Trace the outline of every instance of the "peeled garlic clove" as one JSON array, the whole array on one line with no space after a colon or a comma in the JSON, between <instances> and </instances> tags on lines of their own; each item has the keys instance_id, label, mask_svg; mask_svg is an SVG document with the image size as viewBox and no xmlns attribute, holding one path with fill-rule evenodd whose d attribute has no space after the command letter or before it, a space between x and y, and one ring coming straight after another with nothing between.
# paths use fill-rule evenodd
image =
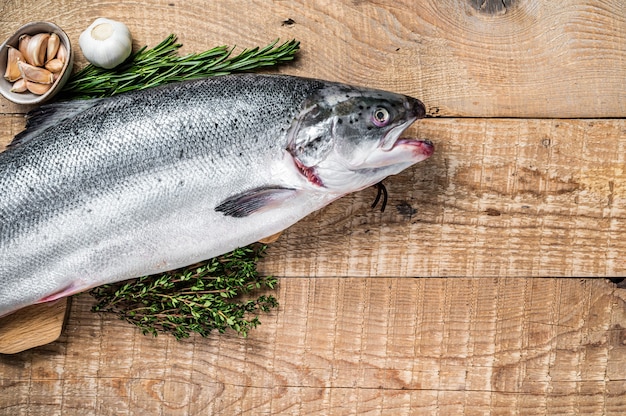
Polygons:
<instances>
[{"instance_id":1,"label":"peeled garlic clove","mask_svg":"<svg viewBox=\"0 0 626 416\"><path fill-rule=\"evenodd\" d=\"M60 46L60 40L59 36L55 33L52 33L49 38L48 40L46 54L46 62L48 62L52 60L56 57L58 50Z\"/></svg>"},{"instance_id":2,"label":"peeled garlic clove","mask_svg":"<svg viewBox=\"0 0 626 416\"><path fill-rule=\"evenodd\" d=\"M21 93L26 91L27 89L26 80L22 78L16 80L13 84L10 91L16 93Z\"/></svg>"},{"instance_id":3,"label":"peeled garlic clove","mask_svg":"<svg viewBox=\"0 0 626 416\"><path fill-rule=\"evenodd\" d=\"M27 51L25 57L28 63L30 63L35 66L41 66L45 65L46 51L50 34L46 33L40 33L31 37L29 41L28 40Z\"/></svg>"},{"instance_id":4,"label":"peeled garlic clove","mask_svg":"<svg viewBox=\"0 0 626 416\"><path fill-rule=\"evenodd\" d=\"M30 42L31 36L25 34L20 36L19 41L18 48L20 52L28 63L32 64L33 63L28 61L27 53L28 43Z\"/></svg>"},{"instance_id":5,"label":"peeled garlic clove","mask_svg":"<svg viewBox=\"0 0 626 416\"><path fill-rule=\"evenodd\" d=\"M104 18L98 18L79 36L79 44L86 59L94 65L102 68L111 69L125 61L131 53L132 49L132 38L129 30L123 23Z\"/></svg>"},{"instance_id":6,"label":"peeled garlic clove","mask_svg":"<svg viewBox=\"0 0 626 416\"><path fill-rule=\"evenodd\" d=\"M65 63L67 61L68 57L68 53L66 47L62 44L60 44L57 52L56 59L58 59L63 63Z\"/></svg>"},{"instance_id":7,"label":"peeled garlic clove","mask_svg":"<svg viewBox=\"0 0 626 416\"><path fill-rule=\"evenodd\" d=\"M57 73L61 71L63 67L64 64L60 59L56 58L49 61L45 64L45 69L53 73Z\"/></svg>"},{"instance_id":8,"label":"peeled garlic clove","mask_svg":"<svg viewBox=\"0 0 626 416\"><path fill-rule=\"evenodd\" d=\"M38 95L42 95L49 91L52 85L53 84L44 84L33 82L27 80L26 83L27 90L34 94Z\"/></svg>"},{"instance_id":9,"label":"peeled garlic clove","mask_svg":"<svg viewBox=\"0 0 626 416\"><path fill-rule=\"evenodd\" d=\"M22 77L29 81L42 84L52 84L54 81L53 74L46 69L33 66L21 61L18 61L18 66L20 70Z\"/></svg>"},{"instance_id":10,"label":"peeled garlic clove","mask_svg":"<svg viewBox=\"0 0 626 416\"><path fill-rule=\"evenodd\" d=\"M8 80L9 82L13 82L19 79L21 75L18 65L18 61L23 61L24 59L22 55L18 49L8 46L7 66L5 71L4 78Z\"/></svg>"}]
</instances>

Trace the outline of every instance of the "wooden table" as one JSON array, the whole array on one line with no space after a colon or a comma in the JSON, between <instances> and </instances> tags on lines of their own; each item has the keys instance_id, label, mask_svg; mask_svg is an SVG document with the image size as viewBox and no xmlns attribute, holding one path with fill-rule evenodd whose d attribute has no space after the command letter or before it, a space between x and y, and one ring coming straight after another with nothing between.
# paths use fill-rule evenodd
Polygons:
<instances>
[{"instance_id":1,"label":"wooden table","mask_svg":"<svg viewBox=\"0 0 626 416\"><path fill-rule=\"evenodd\" d=\"M527 0L273 1L222 1L86 2L9 0L0 4L0 38L4 39L26 21L49 20L64 28L76 46L80 32L101 15L128 23L137 46L157 44L170 33L177 34L185 52L196 52L221 44L249 47L295 38L303 42L299 60L281 71L398 91L423 99L431 117L415 124L410 133L436 142L434 157L386 181L391 200L384 214L370 208L375 189L349 195L290 228L272 247L261 271L280 277L279 310L261 318L263 324L245 339L229 334L180 341L164 336L153 339L115 318L89 313L92 298L84 294L74 299L62 337L52 344L0 359L0 413L8 415L366 414L370 415L525 414L626 414L626 294L605 278L626 276L626 166L626 4L621 0ZM0 100L0 143L5 144L24 127L24 108ZM86 62L78 52L77 66Z\"/></svg>"}]
</instances>

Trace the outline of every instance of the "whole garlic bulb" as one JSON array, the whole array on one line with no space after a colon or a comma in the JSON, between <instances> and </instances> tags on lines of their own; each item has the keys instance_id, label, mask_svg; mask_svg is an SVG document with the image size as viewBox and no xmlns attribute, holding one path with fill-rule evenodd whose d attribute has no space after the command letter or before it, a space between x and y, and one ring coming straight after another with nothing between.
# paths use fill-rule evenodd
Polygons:
<instances>
[{"instance_id":1,"label":"whole garlic bulb","mask_svg":"<svg viewBox=\"0 0 626 416\"><path fill-rule=\"evenodd\" d=\"M86 59L91 63L96 66L108 69L113 68L123 62L130 54L132 50L132 38L129 29L123 23L104 18L98 18L79 36L79 44Z\"/></svg>"}]
</instances>

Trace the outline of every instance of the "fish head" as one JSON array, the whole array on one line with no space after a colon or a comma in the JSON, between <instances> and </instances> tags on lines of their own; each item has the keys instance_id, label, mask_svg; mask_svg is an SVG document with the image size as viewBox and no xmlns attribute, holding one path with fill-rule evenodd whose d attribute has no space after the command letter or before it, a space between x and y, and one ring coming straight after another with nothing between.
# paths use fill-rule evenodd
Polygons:
<instances>
[{"instance_id":1,"label":"fish head","mask_svg":"<svg viewBox=\"0 0 626 416\"><path fill-rule=\"evenodd\" d=\"M435 149L429 140L421 140L402 137L403 132L416 120L425 116L425 107L419 100L407 96L384 91L334 86L321 90L305 106L291 132L288 149L301 173L314 185L335 193L353 192L378 183L388 176L398 173L412 165L430 157Z\"/></svg>"}]
</instances>

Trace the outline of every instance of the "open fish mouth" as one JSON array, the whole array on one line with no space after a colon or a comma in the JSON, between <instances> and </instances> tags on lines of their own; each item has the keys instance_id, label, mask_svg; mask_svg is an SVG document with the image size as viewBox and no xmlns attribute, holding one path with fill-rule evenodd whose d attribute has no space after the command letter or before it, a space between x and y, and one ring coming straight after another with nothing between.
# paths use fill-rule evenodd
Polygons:
<instances>
[{"instance_id":1,"label":"open fish mouth","mask_svg":"<svg viewBox=\"0 0 626 416\"><path fill-rule=\"evenodd\" d=\"M407 137L399 137L393 144L389 151L375 153L367 160L365 164L361 164L358 168L353 169L353 171L382 168L387 166L409 162L411 164L419 162L429 158L434 152L434 146L433 142L427 139L419 139ZM317 187L325 187L325 184L319 175L316 166L308 167L303 164L296 158L294 158L295 165L302 176L306 178L308 182Z\"/></svg>"},{"instance_id":2,"label":"open fish mouth","mask_svg":"<svg viewBox=\"0 0 626 416\"><path fill-rule=\"evenodd\" d=\"M389 151L395 147L396 142L400 139L400 135L412 124L417 120L417 117L411 117L405 121L405 122L394 127L387 132L383 138L382 143L380 147L385 152Z\"/></svg>"},{"instance_id":3,"label":"open fish mouth","mask_svg":"<svg viewBox=\"0 0 626 416\"><path fill-rule=\"evenodd\" d=\"M360 165L360 169L367 168L381 168L397 164L411 163L416 163L424 160L430 157L434 152L434 145L430 140L407 137L403 136L395 139L389 149L385 150L383 149L368 156Z\"/></svg>"},{"instance_id":4,"label":"open fish mouth","mask_svg":"<svg viewBox=\"0 0 626 416\"><path fill-rule=\"evenodd\" d=\"M414 156L421 156L425 159L431 156L434 152L434 145L432 141L427 139L417 139L413 138L401 137L394 143L393 148L404 146L410 146L414 148L413 151Z\"/></svg>"}]
</instances>

